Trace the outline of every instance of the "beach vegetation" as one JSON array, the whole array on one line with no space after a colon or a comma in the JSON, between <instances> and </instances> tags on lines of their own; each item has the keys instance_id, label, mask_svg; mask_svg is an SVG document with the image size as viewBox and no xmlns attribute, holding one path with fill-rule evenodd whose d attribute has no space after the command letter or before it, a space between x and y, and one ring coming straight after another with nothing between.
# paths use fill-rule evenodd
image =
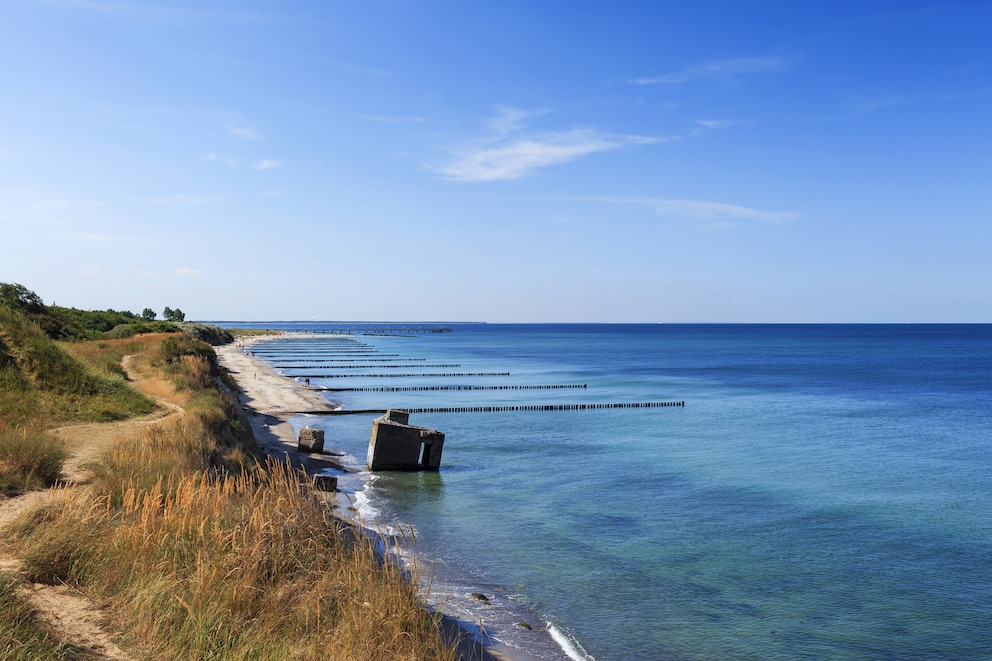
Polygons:
<instances>
[{"instance_id":1,"label":"beach vegetation","mask_svg":"<svg viewBox=\"0 0 992 661\"><path fill-rule=\"evenodd\" d=\"M271 329L257 328L228 328L227 331L230 332L236 336L249 337L253 337L269 335L278 335L279 331Z\"/></svg>"},{"instance_id":2,"label":"beach vegetation","mask_svg":"<svg viewBox=\"0 0 992 661\"><path fill-rule=\"evenodd\" d=\"M51 339L69 341L79 341L109 336L120 337L148 332L177 331L174 323L146 319L129 311L108 310L81 310L76 308L45 304L40 296L22 285L14 283L0 283L0 307L6 307L23 315L38 326Z\"/></svg>"},{"instance_id":3,"label":"beach vegetation","mask_svg":"<svg viewBox=\"0 0 992 661\"><path fill-rule=\"evenodd\" d=\"M184 332L193 337L214 346L224 345L235 341L235 335L228 330L216 326L187 322L183 322L181 327Z\"/></svg>"},{"instance_id":4,"label":"beach vegetation","mask_svg":"<svg viewBox=\"0 0 992 661\"><path fill-rule=\"evenodd\" d=\"M51 486L59 479L67 453L62 441L35 426L10 426L0 422L0 496L7 497L32 490Z\"/></svg>"},{"instance_id":5,"label":"beach vegetation","mask_svg":"<svg viewBox=\"0 0 992 661\"><path fill-rule=\"evenodd\" d=\"M25 481L3 487L8 494L56 483L42 507L26 513L4 531L4 548L22 560L27 581L71 586L107 607L122 646L144 658L253 659L419 659L455 661L456 654L441 636L438 617L424 608L408 575L376 553L376 544L365 533L336 518L309 478L284 462L264 458L233 395L219 383L220 369L211 344L178 332L56 343L23 310L0 304L0 465ZM54 420L124 419L151 409L153 398L161 409L176 411L152 423L122 425L90 471L92 475L85 487L57 483L66 450L46 431ZM62 643L34 619L17 593L18 578L0 578L0 655L4 658L73 658L78 649Z\"/></svg>"},{"instance_id":6,"label":"beach vegetation","mask_svg":"<svg viewBox=\"0 0 992 661\"><path fill-rule=\"evenodd\" d=\"M40 312L45 308L42 300L36 293L17 283L0 283L0 302L13 308L28 312Z\"/></svg>"},{"instance_id":7,"label":"beach vegetation","mask_svg":"<svg viewBox=\"0 0 992 661\"><path fill-rule=\"evenodd\" d=\"M75 344L55 342L28 316L8 306L0 305L0 417L6 425L19 426L34 420L43 420L49 424L70 422L118 420L149 412L155 408L152 401L127 385L121 375L119 364L108 350L87 364L73 357L67 350Z\"/></svg>"}]
</instances>

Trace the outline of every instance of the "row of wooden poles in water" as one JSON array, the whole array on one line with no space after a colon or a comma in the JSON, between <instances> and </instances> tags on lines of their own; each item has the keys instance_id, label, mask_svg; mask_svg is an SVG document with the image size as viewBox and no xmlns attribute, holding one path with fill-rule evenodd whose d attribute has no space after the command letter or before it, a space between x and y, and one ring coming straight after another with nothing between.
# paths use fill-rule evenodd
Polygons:
<instances>
[{"instance_id":1,"label":"row of wooden poles in water","mask_svg":"<svg viewBox=\"0 0 992 661\"><path fill-rule=\"evenodd\" d=\"M312 365L302 366L280 365L272 365L284 369L306 370L318 369L333 369L337 370L358 369L401 369L418 368L422 369L429 368L458 368L463 366L460 364L455 364L433 363L431 364L416 364L382 365L362 364L354 365Z\"/></svg>"},{"instance_id":2,"label":"row of wooden poles in water","mask_svg":"<svg viewBox=\"0 0 992 661\"><path fill-rule=\"evenodd\" d=\"M462 377L485 376L509 376L511 372L476 372L472 373L422 373L400 374L332 374L313 373L309 374L294 374L289 376L297 378L361 378L365 377L372 378L393 378L416 377Z\"/></svg>"},{"instance_id":3,"label":"row of wooden poles in water","mask_svg":"<svg viewBox=\"0 0 992 661\"><path fill-rule=\"evenodd\" d=\"M675 401L673 402L651 402L580 404L513 405L462 407L436 407L408 408L402 409L408 413L428 413L505 412L528 411L569 411L607 409L638 408L685 407L685 401ZM382 414L386 413L387 409L364 409L359 410L307 411L302 413L329 415Z\"/></svg>"},{"instance_id":4,"label":"row of wooden poles in water","mask_svg":"<svg viewBox=\"0 0 992 661\"><path fill-rule=\"evenodd\" d=\"M336 392L352 391L357 392L389 392L412 391L455 391L478 390L513 390L536 389L587 389L587 384L570 384L568 385L465 385L443 386L404 386L390 387L386 386L366 387L352 387L336 388L319 386L312 388L316 390Z\"/></svg>"},{"instance_id":5,"label":"row of wooden poles in water","mask_svg":"<svg viewBox=\"0 0 992 661\"><path fill-rule=\"evenodd\" d=\"M333 328L321 327L291 329L287 332L306 335L324 335L361 336L386 336L393 335L404 336L426 334L451 333L453 328L445 326L362 326L341 326ZM354 339L349 341L356 342Z\"/></svg>"},{"instance_id":6,"label":"row of wooden poles in water","mask_svg":"<svg viewBox=\"0 0 992 661\"><path fill-rule=\"evenodd\" d=\"M451 413L472 412L477 413L531 411L570 411L608 409L677 407L684 408L684 401L564 404L510 405L448 407L426 407L403 409L410 413ZM313 388L320 391L339 392L463 391L474 390L521 390L586 389L588 384L560 384L556 385L450 385L390 387L386 386L348 387L337 388L320 386ZM294 350L295 355L321 353L321 359L290 358L291 362L358 362L357 359L339 359L327 358L332 355L361 355L360 359L369 362L391 362L385 356L399 356L399 354L383 354L361 343L360 348L349 350L336 349L322 353L320 349ZM298 379L321 378L396 378L421 377L509 376L510 372L474 372L466 373L343 374L313 373L287 375ZM325 415L386 414L387 409L363 409L358 410L309 411L301 412ZM297 369L368 369L376 366L368 365L333 366L329 365L309 365ZM285 355L281 350L262 350L256 353L273 357ZM461 367L457 363L417 366L420 367ZM405 358L396 360L411 361L426 360L422 358ZM293 366L283 363L276 366L293 370ZM370 358L367 354L376 355L380 358ZM386 370L393 366L380 366ZM403 364L394 368L409 367Z\"/></svg>"}]
</instances>

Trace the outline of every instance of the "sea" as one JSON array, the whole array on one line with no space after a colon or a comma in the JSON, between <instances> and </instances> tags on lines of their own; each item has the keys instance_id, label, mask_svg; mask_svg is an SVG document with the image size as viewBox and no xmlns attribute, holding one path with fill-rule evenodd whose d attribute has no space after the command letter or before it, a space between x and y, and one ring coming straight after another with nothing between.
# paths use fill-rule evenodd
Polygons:
<instances>
[{"instance_id":1,"label":"sea","mask_svg":"<svg viewBox=\"0 0 992 661\"><path fill-rule=\"evenodd\" d=\"M365 466L373 413L294 417L293 425L324 428L327 448L342 452L339 499L364 525L402 542L404 556L421 574L427 602L461 621L477 638L526 659L625 660L686 659L992 659L992 325L843 325L383 324L241 323L306 334L255 344L255 355L287 376L326 390L323 395L346 411L412 410L409 423L445 433L440 471L370 473Z\"/></svg>"}]
</instances>

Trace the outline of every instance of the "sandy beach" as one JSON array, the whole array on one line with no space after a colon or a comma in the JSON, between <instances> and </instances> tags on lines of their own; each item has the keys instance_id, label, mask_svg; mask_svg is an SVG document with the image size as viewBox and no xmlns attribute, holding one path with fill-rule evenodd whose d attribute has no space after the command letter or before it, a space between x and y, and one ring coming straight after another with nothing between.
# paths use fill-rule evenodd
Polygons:
<instances>
[{"instance_id":1,"label":"sandy beach","mask_svg":"<svg viewBox=\"0 0 992 661\"><path fill-rule=\"evenodd\" d=\"M317 392L309 389L304 384L279 374L269 366L249 354L252 345L261 340L270 340L274 336L261 336L244 339L232 344L215 347L219 363L232 374L242 391L238 396L238 402L250 423L257 442L268 456L281 459L288 458L295 467L302 468L312 475L326 469L342 470L333 448L325 448L324 454L298 453L296 433L289 420L293 415L304 412L333 410L334 406Z\"/></svg>"}]
</instances>

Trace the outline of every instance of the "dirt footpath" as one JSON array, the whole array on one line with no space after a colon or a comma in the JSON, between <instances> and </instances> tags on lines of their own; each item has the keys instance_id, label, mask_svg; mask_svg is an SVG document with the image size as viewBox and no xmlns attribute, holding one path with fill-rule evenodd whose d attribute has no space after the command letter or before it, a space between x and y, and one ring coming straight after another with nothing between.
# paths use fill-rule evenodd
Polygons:
<instances>
[{"instance_id":1,"label":"dirt footpath","mask_svg":"<svg viewBox=\"0 0 992 661\"><path fill-rule=\"evenodd\" d=\"M54 490L61 488L78 488L86 484L92 477L87 466L99 457L117 438L126 437L144 427L183 415L183 408L158 398L159 409L149 415L124 421L63 426L52 430L53 434L64 441L69 455L63 467L61 485L52 489L29 492L13 498L0 499L0 532L23 514L40 506L53 497ZM84 649L91 659L129 659L114 643L114 632L110 629L107 614L101 606L69 587L33 583L24 578L21 593L26 597L40 619L50 626L60 641ZM0 555L0 571L22 573L22 562L17 558ZM129 361L125 359L124 365L127 370Z\"/></svg>"}]
</instances>

